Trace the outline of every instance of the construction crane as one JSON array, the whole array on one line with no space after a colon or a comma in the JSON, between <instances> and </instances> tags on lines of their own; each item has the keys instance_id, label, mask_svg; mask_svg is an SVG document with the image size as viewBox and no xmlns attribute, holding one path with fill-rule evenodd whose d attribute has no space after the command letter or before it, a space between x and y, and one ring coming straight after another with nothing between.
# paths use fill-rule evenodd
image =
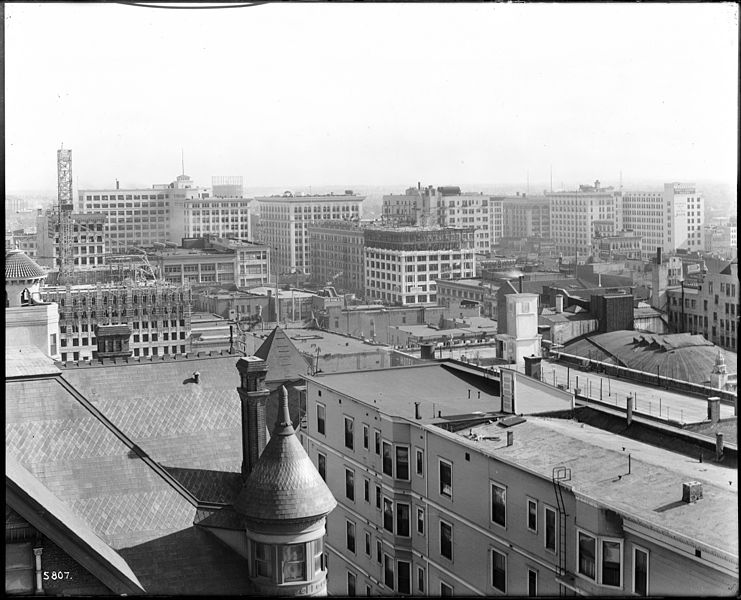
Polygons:
<instances>
[{"instance_id":1,"label":"construction crane","mask_svg":"<svg viewBox=\"0 0 741 600\"><path fill-rule=\"evenodd\" d=\"M72 253L73 226L72 219L73 204L72 175L72 161L70 149L64 149L62 144L62 148L57 151L58 200L56 210L56 227L58 234L58 253L59 283L65 283L71 278L74 268Z\"/></svg>"}]
</instances>

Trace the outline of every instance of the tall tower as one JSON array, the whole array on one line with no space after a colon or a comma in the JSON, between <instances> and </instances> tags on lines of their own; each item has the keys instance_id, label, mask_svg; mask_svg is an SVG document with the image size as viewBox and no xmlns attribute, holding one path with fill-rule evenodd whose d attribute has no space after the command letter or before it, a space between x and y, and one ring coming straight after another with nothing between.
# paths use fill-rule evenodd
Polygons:
<instances>
[{"instance_id":1,"label":"tall tower","mask_svg":"<svg viewBox=\"0 0 741 600\"><path fill-rule=\"evenodd\" d=\"M275 425L270 439L246 480L234 504L235 511L243 517L248 545L248 565L250 577L258 595L281 596L326 596L327 568L323 545L327 515L336 507L336 501L295 434L290 418L287 390L282 386L280 394L280 405Z\"/></svg>"},{"instance_id":2,"label":"tall tower","mask_svg":"<svg viewBox=\"0 0 741 600\"><path fill-rule=\"evenodd\" d=\"M265 384L267 372L267 362L256 356L249 356L238 359L237 366L240 376L240 386L238 390L242 407L243 449L242 477L245 481L256 465L261 454L267 443L266 418L265 413L267 400L270 393Z\"/></svg>"},{"instance_id":3,"label":"tall tower","mask_svg":"<svg viewBox=\"0 0 741 600\"><path fill-rule=\"evenodd\" d=\"M72 165L71 150L62 148L57 151L58 201L57 205L58 229L58 252L59 280L63 283L71 274L73 269L72 246L72 219L73 201L72 178Z\"/></svg>"}]
</instances>

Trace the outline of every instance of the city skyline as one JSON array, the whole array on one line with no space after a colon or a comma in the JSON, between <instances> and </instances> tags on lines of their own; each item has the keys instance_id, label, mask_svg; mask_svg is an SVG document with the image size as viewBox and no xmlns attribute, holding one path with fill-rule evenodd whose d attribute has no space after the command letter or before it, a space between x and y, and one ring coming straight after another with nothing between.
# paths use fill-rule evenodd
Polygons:
<instances>
[{"instance_id":1,"label":"city skyline","mask_svg":"<svg viewBox=\"0 0 741 600\"><path fill-rule=\"evenodd\" d=\"M122 187L163 183L181 171L181 149L185 156L185 172L201 185L209 185L212 174L244 175L246 188L326 186L357 183L389 188L411 178L438 185L490 180L509 185L530 181L531 192L540 193L552 170L554 189L600 179L607 185L633 181L713 180L732 185L736 174L738 9L735 5L560 5L371 5L266 5L247 10L171 11L124 5L6 5L6 186L9 191L55 189L54 150L63 144L74 151L75 188L82 189L120 180ZM64 59L48 59L64 47ZM199 43L172 43L179 36Z\"/></svg>"}]
</instances>

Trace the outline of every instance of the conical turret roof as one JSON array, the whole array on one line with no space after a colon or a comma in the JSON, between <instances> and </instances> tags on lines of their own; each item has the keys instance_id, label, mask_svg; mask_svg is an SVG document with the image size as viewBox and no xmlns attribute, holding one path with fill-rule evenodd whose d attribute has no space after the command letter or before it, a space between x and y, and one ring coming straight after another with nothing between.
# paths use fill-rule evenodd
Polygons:
<instances>
[{"instance_id":1,"label":"conical turret roof","mask_svg":"<svg viewBox=\"0 0 741 600\"><path fill-rule=\"evenodd\" d=\"M288 408L288 395L284 386L280 393L280 406L275 426L270 439L253 470L247 479L234 505L235 510L249 519L265 521L291 520L325 516L336 506L336 501L295 434Z\"/></svg>"},{"instance_id":2,"label":"conical turret roof","mask_svg":"<svg viewBox=\"0 0 741 600\"><path fill-rule=\"evenodd\" d=\"M6 281L23 280L41 278L47 275L36 262L20 250L11 250L6 253L5 260L5 275Z\"/></svg>"}]
</instances>

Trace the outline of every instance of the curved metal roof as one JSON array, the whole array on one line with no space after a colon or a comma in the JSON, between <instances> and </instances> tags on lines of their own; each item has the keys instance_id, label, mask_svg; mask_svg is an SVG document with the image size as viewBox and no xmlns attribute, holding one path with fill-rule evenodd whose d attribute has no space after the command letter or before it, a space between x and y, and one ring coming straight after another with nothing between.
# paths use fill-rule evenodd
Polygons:
<instances>
[{"instance_id":1,"label":"curved metal roof","mask_svg":"<svg viewBox=\"0 0 741 600\"><path fill-rule=\"evenodd\" d=\"M5 260L5 275L6 281L33 279L38 278L46 277L46 273L28 256L20 250L12 250L6 253Z\"/></svg>"},{"instance_id":2,"label":"curved metal roof","mask_svg":"<svg viewBox=\"0 0 741 600\"><path fill-rule=\"evenodd\" d=\"M264 521L288 520L301 519L324 516L333 510L337 503L328 487L320 475L295 434L288 408L288 397L286 389L282 386L280 396L281 405L273 432L255 467L247 479L234 505L235 510L249 519Z\"/></svg>"}]
</instances>

